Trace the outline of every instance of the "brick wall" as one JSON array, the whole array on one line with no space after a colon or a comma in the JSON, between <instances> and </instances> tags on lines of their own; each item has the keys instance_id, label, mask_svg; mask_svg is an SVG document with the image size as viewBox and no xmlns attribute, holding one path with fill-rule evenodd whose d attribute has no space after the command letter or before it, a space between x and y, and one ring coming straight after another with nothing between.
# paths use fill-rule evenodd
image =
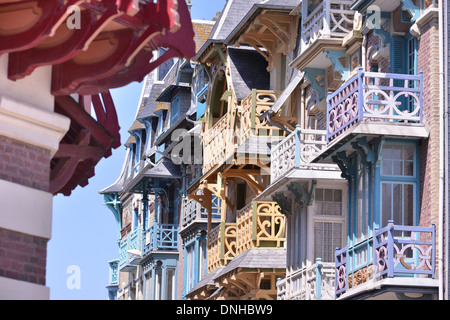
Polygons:
<instances>
[{"instance_id":1,"label":"brick wall","mask_svg":"<svg viewBox=\"0 0 450 320\"><path fill-rule=\"evenodd\" d=\"M44 191L49 191L50 163L50 155L49 151L44 149L23 143L19 141L13 140L6 137L0 136L0 179L8 181Z\"/></svg>"},{"instance_id":2,"label":"brick wall","mask_svg":"<svg viewBox=\"0 0 450 320\"><path fill-rule=\"evenodd\" d=\"M201 48L204 43L208 38L211 31L214 25L214 24L203 22L203 23L199 21L193 21L193 28L195 35L194 39L196 46L196 53Z\"/></svg>"},{"instance_id":3,"label":"brick wall","mask_svg":"<svg viewBox=\"0 0 450 320\"><path fill-rule=\"evenodd\" d=\"M47 240L29 235L0 228L0 276L39 284L45 285L46 264L47 244Z\"/></svg>"},{"instance_id":4,"label":"brick wall","mask_svg":"<svg viewBox=\"0 0 450 320\"><path fill-rule=\"evenodd\" d=\"M418 71L423 73L424 80L423 87L423 103L424 107L423 112L423 121L430 131L429 140L421 140L420 147L420 218L419 225L429 227L434 222L438 227L439 217L439 154L440 140L439 123L440 119L439 110L439 40L438 19L436 15L421 28L421 35L418 44ZM436 229L436 239L438 239L439 228ZM438 251L435 256L438 257Z\"/></svg>"}]
</instances>

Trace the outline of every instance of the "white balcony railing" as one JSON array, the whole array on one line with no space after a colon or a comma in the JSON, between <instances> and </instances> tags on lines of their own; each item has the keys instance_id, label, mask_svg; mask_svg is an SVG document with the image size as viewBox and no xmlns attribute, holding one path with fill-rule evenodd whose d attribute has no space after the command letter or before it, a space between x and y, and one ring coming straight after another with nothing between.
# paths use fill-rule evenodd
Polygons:
<instances>
[{"instance_id":1,"label":"white balcony railing","mask_svg":"<svg viewBox=\"0 0 450 320\"><path fill-rule=\"evenodd\" d=\"M335 287L334 280L335 276L334 263L322 263L320 259L317 259L315 264L307 267L302 268L285 276L287 277L277 283L277 292L278 300L333 300Z\"/></svg>"},{"instance_id":2,"label":"white balcony railing","mask_svg":"<svg viewBox=\"0 0 450 320\"><path fill-rule=\"evenodd\" d=\"M298 125L295 131L294 131L274 147L271 152L271 183L284 176L291 170L295 168L311 168L325 170L338 170L337 166L333 164L314 164L310 162L325 149L327 145L326 136L326 130L321 130L301 129Z\"/></svg>"},{"instance_id":3,"label":"white balcony railing","mask_svg":"<svg viewBox=\"0 0 450 320\"><path fill-rule=\"evenodd\" d=\"M320 38L337 39L343 39L353 28L354 11L348 9L354 0L323 0L311 13L307 14L303 13L302 24L303 28L302 33L303 50L311 45ZM304 11L307 11L308 1L303 1L306 7Z\"/></svg>"}]
</instances>

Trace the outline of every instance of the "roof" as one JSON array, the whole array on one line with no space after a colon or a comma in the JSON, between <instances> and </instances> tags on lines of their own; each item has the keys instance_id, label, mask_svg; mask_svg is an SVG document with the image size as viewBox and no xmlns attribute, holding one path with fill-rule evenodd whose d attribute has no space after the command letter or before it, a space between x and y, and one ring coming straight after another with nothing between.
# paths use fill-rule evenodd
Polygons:
<instances>
[{"instance_id":1,"label":"roof","mask_svg":"<svg viewBox=\"0 0 450 320\"><path fill-rule=\"evenodd\" d=\"M205 42L201 48L197 51L197 55L192 59L196 61L212 43L223 42L229 34L238 24L245 15L255 3L261 2L261 0L227 0L225 5L210 34L209 38Z\"/></svg>"},{"instance_id":2,"label":"roof","mask_svg":"<svg viewBox=\"0 0 450 320\"><path fill-rule=\"evenodd\" d=\"M241 100L245 98L250 94L252 89L266 90L270 89L270 75L267 70L268 64L262 55L253 49L248 49L228 48L228 55L230 59L230 65L232 84L237 99Z\"/></svg>"},{"instance_id":3,"label":"roof","mask_svg":"<svg viewBox=\"0 0 450 320\"><path fill-rule=\"evenodd\" d=\"M202 289L203 288L209 286L215 286L215 283L213 279L220 273L223 268L224 267L220 267L216 269L209 273L194 286L187 294L187 295L191 295L195 292Z\"/></svg>"},{"instance_id":4,"label":"roof","mask_svg":"<svg viewBox=\"0 0 450 320\"><path fill-rule=\"evenodd\" d=\"M156 101L156 100L164 89L164 83L154 83L154 75L152 72L147 78L144 85L147 89L148 95L143 101L143 106L136 118L138 120L150 117L156 117L157 115L155 112L160 104L167 104L160 102Z\"/></svg>"},{"instance_id":5,"label":"roof","mask_svg":"<svg viewBox=\"0 0 450 320\"><path fill-rule=\"evenodd\" d=\"M181 178L182 176L179 166L174 164L172 161L164 159L163 161L159 162L156 166L152 167L142 174L143 177L160 178Z\"/></svg>"},{"instance_id":6,"label":"roof","mask_svg":"<svg viewBox=\"0 0 450 320\"><path fill-rule=\"evenodd\" d=\"M259 1L249 8L245 14L235 26L232 30L230 30L226 36L226 40L225 43L229 43L231 39L235 37L237 33L239 33L245 25L252 21L257 15L260 10L268 9L275 10L286 10L291 11L295 9L298 5L299 0L268 0L264 1Z\"/></svg>"},{"instance_id":7,"label":"roof","mask_svg":"<svg viewBox=\"0 0 450 320\"><path fill-rule=\"evenodd\" d=\"M129 163L129 155L130 149L128 149L126 153L126 155L124 163L119 178L111 185L100 191L98 192L101 194L114 193L118 193L121 191L125 184L126 180L126 174Z\"/></svg>"},{"instance_id":8,"label":"roof","mask_svg":"<svg viewBox=\"0 0 450 320\"><path fill-rule=\"evenodd\" d=\"M219 279L223 277L226 277L228 273L232 272L240 268L250 268L255 269L255 268L278 269L286 269L286 249L282 248L251 248L236 257L226 266L222 269L220 273L214 279L217 283Z\"/></svg>"}]
</instances>

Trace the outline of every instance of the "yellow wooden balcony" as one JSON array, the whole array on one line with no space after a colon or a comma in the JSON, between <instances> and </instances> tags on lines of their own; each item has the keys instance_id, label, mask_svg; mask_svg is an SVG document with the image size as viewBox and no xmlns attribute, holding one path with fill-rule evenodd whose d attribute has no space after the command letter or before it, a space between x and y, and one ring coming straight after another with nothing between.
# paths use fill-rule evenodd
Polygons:
<instances>
[{"instance_id":1,"label":"yellow wooden balcony","mask_svg":"<svg viewBox=\"0 0 450 320\"><path fill-rule=\"evenodd\" d=\"M285 234L285 217L281 212L281 210L277 202L269 201L253 201L236 213L236 251L237 255L253 247L274 247L278 248L282 247L286 239Z\"/></svg>"},{"instance_id":2,"label":"yellow wooden balcony","mask_svg":"<svg viewBox=\"0 0 450 320\"><path fill-rule=\"evenodd\" d=\"M218 226L211 230L208 236L208 259L207 257L208 264L207 271L209 273L219 267L224 266L236 256L236 223L231 223L221 222Z\"/></svg>"},{"instance_id":3,"label":"yellow wooden balcony","mask_svg":"<svg viewBox=\"0 0 450 320\"><path fill-rule=\"evenodd\" d=\"M253 247L263 247L282 248L286 239L285 234L285 217L281 212L279 205L275 202L271 201L253 201L236 213L236 222L221 222L216 228L212 229L208 236L208 273L220 267L228 264L233 258L249 249Z\"/></svg>"},{"instance_id":4,"label":"yellow wooden balcony","mask_svg":"<svg viewBox=\"0 0 450 320\"><path fill-rule=\"evenodd\" d=\"M264 112L270 109L277 100L280 93L276 91L266 90L258 90L254 89L242 102L240 106L231 106L228 112L214 124L211 128L206 130L203 134L203 172L207 172L216 165L221 165L226 162L234 160L234 154L239 146L243 145L250 137L265 136L278 136L280 129L259 118ZM238 110L236 115L234 110Z\"/></svg>"}]
</instances>

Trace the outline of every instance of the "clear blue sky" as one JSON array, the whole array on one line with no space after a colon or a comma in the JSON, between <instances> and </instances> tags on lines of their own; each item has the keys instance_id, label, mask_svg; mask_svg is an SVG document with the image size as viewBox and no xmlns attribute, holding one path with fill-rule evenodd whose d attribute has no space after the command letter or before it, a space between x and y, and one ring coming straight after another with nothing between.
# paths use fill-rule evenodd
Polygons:
<instances>
[{"instance_id":1,"label":"clear blue sky","mask_svg":"<svg viewBox=\"0 0 450 320\"><path fill-rule=\"evenodd\" d=\"M112 156L102 159L95 169L95 176L89 180L89 184L83 188L77 187L69 197L58 195L53 198L52 238L47 245L47 265L46 284L50 289L50 300L100 300L107 299L107 288L109 273L108 261L118 258L119 250L117 245L118 227L112 214L103 204L103 197L97 192L115 182L122 167L126 149L122 146L114 150ZM134 119L140 96L142 84L135 82L125 87L111 91L115 103L121 129L121 138L122 144L128 137L127 131ZM224 6L226 0L192 0L192 8L191 13L192 19L200 19L211 20ZM71 274L66 271L72 266L77 266L80 271L80 289L70 289L67 285L67 281Z\"/></svg>"}]
</instances>

